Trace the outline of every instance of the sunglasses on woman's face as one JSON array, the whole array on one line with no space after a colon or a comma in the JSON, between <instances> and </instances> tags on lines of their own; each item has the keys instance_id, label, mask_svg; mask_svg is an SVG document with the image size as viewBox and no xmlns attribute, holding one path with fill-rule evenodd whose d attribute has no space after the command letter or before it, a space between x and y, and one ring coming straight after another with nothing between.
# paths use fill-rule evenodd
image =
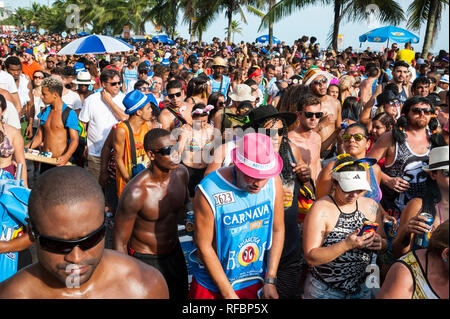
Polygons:
<instances>
[{"instance_id":1,"label":"sunglasses on woman's face","mask_svg":"<svg viewBox=\"0 0 450 319\"><path fill-rule=\"evenodd\" d=\"M270 137L271 136L277 135L279 136L283 136L284 132L284 128L278 128L280 129L272 128L262 128L257 130L263 130L264 134Z\"/></svg>"},{"instance_id":2,"label":"sunglasses on woman's face","mask_svg":"<svg viewBox=\"0 0 450 319\"><path fill-rule=\"evenodd\" d=\"M323 80L315 80L312 82L314 85L318 85L327 83L329 81L325 78L321 79Z\"/></svg>"},{"instance_id":3,"label":"sunglasses on woman's face","mask_svg":"<svg viewBox=\"0 0 450 319\"><path fill-rule=\"evenodd\" d=\"M396 100L392 100L394 101L390 101L386 104L389 104L391 106L397 105L397 106L401 104L400 101Z\"/></svg>"},{"instance_id":4,"label":"sunglasses on woman's face","mask_svg":"<svg viewBox=\"0 0 450 319\"><path fill-rule=\"evenodd\" d=\"M36 231L32 231L35 239L41 248L52 253L59 254L68 254L77 246L84 251L91 249L95 246L104 238L106 229L106 218L103 223L98 229L86 236L80 239L74 240L65 240L57 238L46 236L40 234ZM32 225L32 229L34 228Z\"/></svg>"},{"instance_id":5,"label":"sunglasses on woman's face","mask_svg":"<svg viewBox=\"0 0 450 319\"><path fill-rule=\"evenodd\" d=\"M180 97L182 95L181 91L176 93L170 94L167 95L169 99L172 99L176 97Z\"/></svg>"},{"instance_id":6,"label":"sunglasses on woman's face","mask_svg":"<svg viewBox=\"0 0 450 319\"><path fill-rule=\"evenodd\" d=\"M119 81L117 82L106 82L111 86L117 86L121 84L121 82Z\"/></svg>"},{"instance_id":7,"label":"sunglasses on woman's face","mask_svg":"<svg viewBox=\"0 0 450 319\"><path fill-rule=\"evenodd\" d=\"M143 87L139 88L139 91L144 92L148 92L146 91L151 92L151 88L149 87Z\"/></svg>"},{"instance_id":8,"label":"sunglasses on woman's face","mask_svg":"<svg viewBox=\"0 0 450 319\"><path fill-rule=\"evenodd\" d=\"M34 79L44 79L44 76L34 76Z\"/></svg>"},{"instance_id":9,"label":"sunglasses on woman's face","mask_svg":"<svg viewBox=\"0 0 450 319\"><path fill-rule=\"evenodd\" d=\"M158 149L152 150L150 150L156 154L160 154L162 156L169 156L171 154L172 148L176 145L171 145Z\"/></svg>"},{"instance_id":10,"label":"sunglasses on woman's face","mask_svg":"<svg viewBox=\"0 0 450 319\"><path fill-rule=\"evenodd\" d=\"M367 138L366 136L360 133L356 133L358 134L344 134L343 136L343 140L346 141L350 141L350 140L352 137L356 140L354 141L358 141L358 142L362 140L363 138Z\"/></svg>"},{"instance_id":11,"label":"sunglasses on woman's face","mask_svg":"<svg viewBox=\"0 0 450 319\"><path fill-rule=\"evenodd\" d=\"M323 112L303 112L306 118L312 118L314 116L318 119L319 119L323 116Z\"/></svg>"}]
</instances>

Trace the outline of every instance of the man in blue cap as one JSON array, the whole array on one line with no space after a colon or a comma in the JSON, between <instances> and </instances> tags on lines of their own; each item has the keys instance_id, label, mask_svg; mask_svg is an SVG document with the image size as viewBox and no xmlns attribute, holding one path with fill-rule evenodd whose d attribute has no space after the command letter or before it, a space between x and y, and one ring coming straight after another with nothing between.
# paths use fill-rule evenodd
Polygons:
<instances>
[{"instance_id":1,"label":"man in blue cap","mask_svg":"<svg viewBox=\"0 0 450 319\"><path fill-rule=\"evenodd\" d=\"M114 130L113 139L113 145L115 153L116 169L117 195L119 198L126 184L135 174L149 165L149 160L144 149L143 143L145 134L151 129L149 124L154 118L153 110L151 105L152 99L149 95L144 94L138 90L133 90L126 95L123 101L125 108L125 113L129 115L129 120L118 123Z\"/></svg>"}]
</instances>

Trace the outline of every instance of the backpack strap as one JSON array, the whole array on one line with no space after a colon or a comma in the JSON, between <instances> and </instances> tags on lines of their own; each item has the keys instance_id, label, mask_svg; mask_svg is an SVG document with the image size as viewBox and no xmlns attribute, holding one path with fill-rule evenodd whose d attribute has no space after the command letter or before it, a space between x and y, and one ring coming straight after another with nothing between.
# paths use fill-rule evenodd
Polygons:
<instances>
[{"instance_id":1,"label":"backpack strap","mask_svg":"<svg viewBox=\"0 0 450 319\"><path fill-rule=\"evenodd\" d=\"M137 162L136 153L135 143L132 129L129 123L129 121L124 121L128 129L128 130L130 145L131 156L132 164L133 167L136 166Z\"/></svg>"}]
</instances>

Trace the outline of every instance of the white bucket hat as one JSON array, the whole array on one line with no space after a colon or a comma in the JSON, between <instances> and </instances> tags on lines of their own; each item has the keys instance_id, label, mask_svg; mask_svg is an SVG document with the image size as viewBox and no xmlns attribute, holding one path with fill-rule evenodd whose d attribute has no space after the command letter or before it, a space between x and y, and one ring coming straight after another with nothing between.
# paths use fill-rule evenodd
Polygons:
<instances>
[{"instance_id":1,"label":"white bucket hat","mask_svg":"<svg viewBox=\"0 0 450 319\"><path fill-rule=\"evenodd\" d=\"M346 171L342 172L332 172L332 177L337 181L344 192L349 192L359 190L363 190L370 191L371 189L370 185L367 180L367 175L365 171Z\"/></svg>"},{"instance_id":2,"label":"white bucket hat","mask_svg":"<svg viewBox=\"0 0 450 319\"><path fill-rule=\"evenodd\" d=\"M233 92L230 93L229 96L233 101L255 101L256 97L252 95L251 94L251 87L245 84L238 84Z\"/></svg>"},{"instance_id":3,"label":"white bucket hat","mask_svg":"<svg viewBox=\"0 0 450 319\"><path fill-rule=\"evenodd\" d=\"M91 76L89 72L87 71L80 71L77 75L77 79L73 80L72 83L79 84L92 85L96 83L96 82L91 79Z\"/></svg>"},{"instance_id":4,"label":"white bucket hat","mask_svg":"<svg viewBox=\"0 0 450 319\"><path fill-rule=\"evenodd\" d=\"M448 146L437 147L433 148L430 152L429 159L429 165L424 166L422 169L427 172L435 170L438 170L449 169L449 146L447 145Z\"/></svg>"}]
</instances>

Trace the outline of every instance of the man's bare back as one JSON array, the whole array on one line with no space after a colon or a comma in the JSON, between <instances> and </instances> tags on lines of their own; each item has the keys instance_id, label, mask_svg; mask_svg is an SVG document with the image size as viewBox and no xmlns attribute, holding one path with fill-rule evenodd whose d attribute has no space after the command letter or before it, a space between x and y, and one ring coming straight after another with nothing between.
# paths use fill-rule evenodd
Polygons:
<instances>
[{"instance_id":1,"label":"man's bare back","mask_svg":"<svg viewBox=\"0 0 450 319\"><path fill-rule=\"evenodd\" d=\"M160 299L164 299L168 298L168 289L165 281L161 273L154 268L136 259L120 253L111 250L105 249L101 260L88 282L81 285L76 286L76 280L69 280L65 285L52 276L38 263L33 264L17 273L16 275L1 283L0 284L0 298L15 299L68 299L72 298L99 299L139 299L143 298Z\"/></svg>"}]
</instances>

